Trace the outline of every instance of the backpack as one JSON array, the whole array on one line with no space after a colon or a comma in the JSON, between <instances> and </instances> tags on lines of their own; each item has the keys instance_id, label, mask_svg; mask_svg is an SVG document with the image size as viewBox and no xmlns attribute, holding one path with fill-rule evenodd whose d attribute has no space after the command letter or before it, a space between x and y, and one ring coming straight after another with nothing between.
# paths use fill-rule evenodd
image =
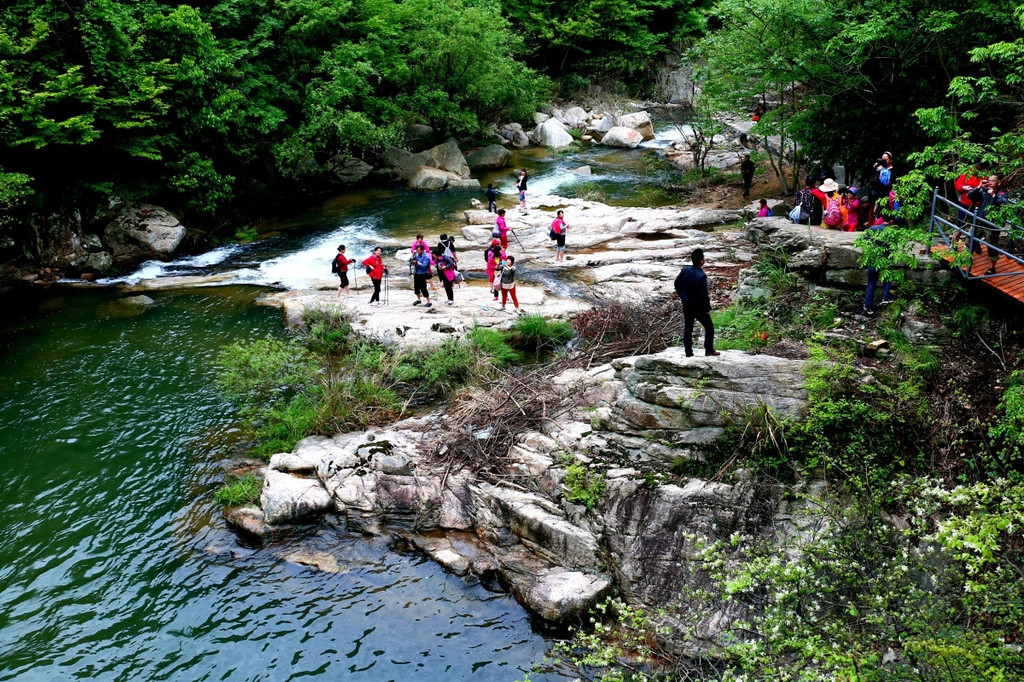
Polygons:
<instances>
[{"instance_id":1,"label":"backpack","mask_svg":"<svg viewBox=\"0 0 1024 682\"><path fill-rule=\"evenodd\" d=\"M337 256L331 260L331 274L338 274L339 270L338 261Z\"/></svg>"},{"instance_id":2,"label":"backpack","mask_svg":"<svg viewBox=\"0 0 1024 682\"><path fill-rule=\"evenodd\" d=\"M843 218L838 197L833 197L828 200L828 204L823 216L823 224L828 227L833 228L838 227L843 223Z\"/></svg>"},{"instance_id":3,"label":"backpack","mask_svg":"<svg viewBox=\"0 0 1024 682\"><path fill-rule=\"evenodd\" d=\"M492 230L491 234L492 238L499 238L500 236L500 231L496 223L492 229Z\"/></svg>"},{"instance_id":4,"label":"backpack","mask_svg":"<svg viewBox=\"0 0 1024 682\"><path fill-rule=\"evenodd\" d=\"M798 204L803 214L809 215L811 211L814 197L813 193L809 190L805 188L800 190L798 193Z\"/></svg>"}]
</instances>

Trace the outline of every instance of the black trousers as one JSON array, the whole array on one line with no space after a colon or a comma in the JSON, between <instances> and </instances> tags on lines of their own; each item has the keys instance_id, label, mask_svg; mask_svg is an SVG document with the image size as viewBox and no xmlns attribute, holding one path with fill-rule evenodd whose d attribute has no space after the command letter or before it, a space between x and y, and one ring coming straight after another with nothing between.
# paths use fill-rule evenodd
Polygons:
<instances>
[{"instance_id":1,"label":"black trousers","mask_svg":"<svg viewBox=\"0 0 1024 682\"><path fill-rule=\"evenodd\" d=\"M714 326L711 318L709 312L698 313L690 311L684 310L684 332L683 339L684 349L687 356L693 356L692 340L694 325L695 321L700 323L704 329L704 346L706 354L714 352Z\"/></svg>"},{"instance_id":2,"label":"black trousers","mask_svg":"<svg viewBox=\"0 0 1024 682\"><path fill-rule=\"evenodd\" d=\"M429 300L430 297L427 285L428 274L414 274L414 292L418 297L421 295L425 297Z\"/></svg>"},{"instance_id":3,"label":"black trousers","mask_svg":"<svg viewBox=\"0 0 1024 682\"><path fill-rule=\"evenodd\" d=\"M750 192L753 176L749 176L743 175L743 196L748 196Z\"/></svg>"},{"instance_id":4,"label":"black trousers","mask_svg":"<svg viewBox=\"0 0 1024 682\"><path fill-rule=\"evenodd\" d=\"M380 298L381 285L382 279L376 279L370 278L374 288L374 290L369 303L379 302Z\"/></svg>"},{"instance_id":5,"label":"black trousers","mask_svg":"<svg viewBox=\"0 0 1024 682\"><path fill-rule=\"evenodd\" d=\"M447 300L453 301L453 282L448 279L443 273L440 278L447 296Z\"/></svg>"}]
</instances>

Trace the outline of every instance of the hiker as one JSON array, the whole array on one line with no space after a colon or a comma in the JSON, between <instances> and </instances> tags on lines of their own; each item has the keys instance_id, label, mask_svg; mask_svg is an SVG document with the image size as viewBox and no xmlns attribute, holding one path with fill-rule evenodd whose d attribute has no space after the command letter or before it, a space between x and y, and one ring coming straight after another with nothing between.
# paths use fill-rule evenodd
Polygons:
<instances>
[{"instance_id":1,"label":"hiker","mask_svg":"<svg viewBox=\"0 0 1024 682\"><path fill-rule=\"evenodd\" d=\"M749 197L750 189L752 183L755 171L755 166L748 153L740 165L741 174L743 183L743 197Z\"/></svg>"},{"instance_id":2,"label":"hiker","mask_svg":"<svg viewBox=\"0 0 1024 682\"><path fill-rule=\"evenodd\" d=\"M442 251L442 256L450 257L454 262L457 268L458 263L458 259L454 236L450 236L443 232L440 236L438 246Z\"/></svg>"},{"instance_id":3,"label":"hiker","mask_svg":"<svg viewBox=\"0 0 1024 682\"><path fill-rule=\"evenodd\" d=\"M348 269L349 265L356 262L355 259L350 259L345 255L346 245L339 245L337 249L338 252L332 265L332 271L338 274L340 280L336 298L340 298L343 289L345 292L346 296L350 296L349 288Z\"/></svg>"},{"instance_id":4,"label":"hiker","mask_svg":"<svg viewBox=\"0 0 1024 682\"><path fill-rule=\"evenodd\" d=\"M417 234L415 239L412 243L410 249L410 254L415 255L419 246L422 246L424 250L429 250L429 246L425 239L423 234Z\"/></svg>"},{"instance_id":5,"label":"hiker","mask_svg":"<svg viewBox=\"0 0 1024 682\"><path fill-rule=\"evenodd\" d=\"M507 249L508 243L508 233L509 229L506 223L505 215L507 211L504 209L498 209L495 224L495 226L492 231L492 238L496 238L499 239L502 249Z\"/></svg>"},{"instance_id":6,"label":"hiker","mask_svg":"<svg viewBox=\"0 0 1024 682\"><path fill-rule=\"evenodd\" d=\"M447 296L447 305L452 305L454 301L453 288L456 278L457 273L455 263L451 256L446 256L442 247L439 245L432 250L432 254L437 265L438 275Z\"/></svg>"},{"instance_id":7,"label":"hiker","mask_svg":"<svg viewBox=\"0 0 1024 682\"><path fill-rule=\"evenodd\" d=\"M863 309L864 314L869 315L874 314L874 303L875 291L878 280L878 271L873 267L869 266L867 270L867 284ZM884 232L888 225L879 215L881 222L868 228L868 236L873 240L882 244L886 244ZM896 300L891 296L891 282L885 281L882 287L882 305L888 305ZM885 207L887 200L884 200L880 203Z\"/></svg>"},{"instance_id":8,"label":"hiker","mask_svg":"<svg viewBox=\"0 0 1024 682\"><path fill-rule=\"evenodd\" d=\"M387 274L388 268L383 264L382 253L382 247L376 247L373 251L372 255L362 261L362 265L366 267L366 271L371 280L374 289L370 299L370 306L378 306L382 305L380 301L381 281L383 277Z\"/></svg>"},{"instance_id":9,"label":"hiker","mask_svg":"<svg viewBox=\"0 0 1024 682\"><path fill-rule=\"evenodd\" d=\"M839 185L834 179L829 178L819 187L812 190L813 195L817 197L823 208L821 226L830 229L839 229L843 223L842 198L839 194Z\"/></svg>"},{"instance_id":10,"label":"hiker","mask_svg":"<svg viewBox=\"0 0 1024 682\"><path fill-rule=\"evenodd\" d=\"M498 301L498 290L500 287L500 280L495 285L496 279L496 275L500 274L500 271L503 266L506 254L501 248L499 239L493 239L491 247L485 252L486 268L490 288L493 294L494 301Z\"/></svg>"},{"instance_id":11,"label":"hiker","mask_svg":"<svg viewBox=\"0 0 1024 682\"><path fill-rule=\"evenodd\" d=\"M489 212L497 212L496 201L498 194L492 183L489 183L485 192L488 203L487 210Z\"/></svg>"},{"instance_id":12,"label":"hiker","mask_svg":"<svg viewBox=\"0 0 1024 682\"><path fill-rule=\"evenodd\" d=\"M874 223L876 205L879 201L888 197L893 185L893 158L891 153L886 151L873 163L874 176L870 183L869 198L871 205L869 209L869 223Z\"/></svg>"},{"instance_id":13,"label":"hiker","mask_svg":"<svg viewBox=\"0 0 1024 682\"><path fill-rule=\"evenodd\" d=\"M707 277L702 268L705 261L703 250L698 248L691 253L692 265L682 268L674 283L675 290L683 305L684 319L684 328L683 343L686 357L693 357L692 336L695 321L699 321L704 329L704 340L705 356L719 356L719 352L714 350L714 326L710 316L711 307L707 284Z\"/></svg>"},{"instance_id":14,"label":"hiker","mask_svg":"<svg viewBox=\"0 0 1024 682\"><path fill-rule=\"evenodd\" d=\"M506 303L509 296L512 299L516 312L519 312L519 306L516 293L515 272L515 258L509 255L506 260L505 266L501 271L500 277L501 299L501 308L506 310Z\"/></svg>"},{"instance_id":15,"label":"hiker","mask_svg":"<svg viewBox=\"0 0 1024 682\"><path fill-rule=\"evenodd\" d=\"M843 196L843 203L842 207L844 216L844 221L845 231L852 232L857 230L860 224L859 201L857 197L858 188L854 186L850 186Z\"/></svg>"},{"instance_id":16,"label":"hiker","mask_svg":"<svg viewBox=\"0 0 1024 682\"><path fill-rule=\"evenodd\" d=\"M968 197L976 207L976 214L978 218L985 219L989 210L994 206L1011 203L1005 192L999 189L1000 179L998 175L993 174L981 182L979 186L968 193ZM995 249L998 245L1001 232L999 228L985 226L982 230L984 240L988 243L988 256L991 263L989 269L985 271L985 275L996 275L996 263L1000 255ZM981 253L980 245L975 244L975 253Z\"/></svg>"},{"instance_id":17,"label":"hiker","mask_svg":"<svg viewBox=\"0 0 1024 682\"><path fill-rule=\"evenodd\" d=\"M968 224L971 218L970 217L975 207L974 203L970 198L970 192L981 185L982 179L976 175L977 169L973 169L970 173L965 172L959 176L954 183L954 187L959 196L958 199L960 206L958 209L958 218L961 224Z\"/></svg>"},{"instance_id":18,"label":"hiker","mask_svg":"<svg viewBox=\"0 0 1024 682\"><path fill-rule=\"evenodd\" d=\"M814 198L813 190L814 182L812 178L808 176L805 181L805 187L796 193L794 199L794 208L789 215L795 224L801 224L810 220Z\"/></svg>"},{"instance_id":19,"label":"hiker","mask_svg":"<svg viewBox=\"0 0 1024 682\"><path fill-rule=\"evenodd\" d=\"M555 218L550 227L549 236L556 241L556 253L555 262L564 262L565 256L565 244L566 232L569 227L564 219L564 210L558 210Z\"/></svg>"},{"instance_id":20,"label":"hiker","mask_svg":"<svg viewBox=\"0 0 1024 682\"><path fill-rule=\"evenodd\" d=\"M431 273L432 267L431 257L426 252L423 245L418 245L416 253L411 259L411 263L413 267L414 291L417 298L412 306L420 305L424 296L426 299L425 307L431 307L430 295L427 285L427 281Z\"/></svg>"},{"instance_id":21,"label":"hiker","mask_svg":"<svg viewBox=\"0 0 1024 682\"><path fill-rule=\"evenodd\" d=\"M773 213L771 209L768 205L766 199L763 198L759 200L759 207L758 217L772 217Z\"/></svg>"},{"instance_id":22,"label":"hiker","mask_svg":"<svg viewBox=\"0 0 1024 682\"><path fill-rule=\"evenodd\" d=\"M516 188L519 192L520 206L520 212L526 212L525 198L527 189L528 177L528 173L525 168L521 170L516 183Z\"/></svg>"}]
</instances>

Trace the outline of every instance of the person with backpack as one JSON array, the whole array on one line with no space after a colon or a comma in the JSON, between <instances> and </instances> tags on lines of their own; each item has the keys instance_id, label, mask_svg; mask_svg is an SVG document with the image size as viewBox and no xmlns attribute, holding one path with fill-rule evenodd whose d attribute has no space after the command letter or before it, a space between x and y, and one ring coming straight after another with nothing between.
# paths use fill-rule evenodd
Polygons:
<instances>
[{"instance_id":1,"label":"person with backpack","mask_svg":"<svg viewBox=\"0 0 1024 682\"><path fill-rule=\"evenodd\" d=\"M514 264L516 259L512 256L508 256L504 267L501 271L500 277L501 301L501 308L505 310L508 297L511 297L516 312L520 311L516 293L516 286L515 279L516 269Z\"/></svg>"},{"instance_id":2,"label":"person with backpack","mask_svg":"<svg viewBox=\"0 0 1024 682\"><path fill-rule=\"evenodd\" d=\"M487 208L488 212L497 212L496 201L498 194L492 183L489 183L485 192L488 203L488 207Z\"/></svg>"},{"instance_id":3,"label":"person with backpack","mask_svg":"<svg viewBox=\"0 0 1024 682\"><path fill-rule=\"evenodd\" d=\"M343 288L347 297L350 296L349 288L348 269L349 265L356 262L355 259L350 259L345 255L346 245L339 245L337 249L338 253L332 262L332 272L339 276L339 286L336 298L340 298Z\"/></svg>"},{"instance_id":4,"label":"person with backpack","mask_svg":"<svg viewBox=\"0 0 1024 682\"><path fill-rule=\"evenodd\" d=\"M770 207L769 207L766 199L763 198L759 200L759 208L758 217L772 217L773 213Z\"/></svg>"},{"instance_id":5,"label":"person with backpack","mask_svg":"<svg viewBox=\"0 0 1024 682\"><path fill-rule=\"evenodd\" d=\"M426 252L423 246L419 245L415 254L411 259L411 263L413 267L414 292L417 300L413 302L413 306L422 304L422 298L426 298L425 307L431 307L430 295L427 285L428 278L431 274L432 268L432 263L430 255Z\"/></svg>"},{"instance_id":6,"label":"person with backpack","mask_svg":"<svg viewBox=\"0 0 1024 682\"><path fill-rule=\"evenodd\" d=\"M454 236L450 236L445 233L441 233L437 247L438 246L442 252L442 256L447 256L454 262L457 269L458 263L458 259Z\"/></svg>"},{"instance_id":7,"label":"person with backpack","mask_svg":"<svg viewBox=\"0 0 1024 682\"><path fill-rule=\"evenodd\" d=\"M998 175L994 174L981 181L980 185L969 192L968 197L976 207L977 218L986 219L989 210L996 206L1003 205L1011 203L1005 192L999 189L1000 179ZM1000 255L993 247L998 247L1001 231L997 228L983 227L979 236L986 241L988 245L987 249L990 262L990 267L985 271L985 275L996 275L996 264ZM975 241L974 252L981 253L980 245Z\"/></svg>"},{"instance_id":8,"label":"person with backpack","mask_svg":"<svg viewBox=\"0 0 1024 682\"><path fill-rule=\"evenodd\" d=\"M494 228L492 230L492 238L497 238L500 242L502 248L507 250L508 242L508 233L509 229L507 225L505 216L506 212L505 209L498 209Z\"/></svg>"},{"instance_id":9,"label":"person with backpack","mask_svg":"<svg viewBox=\"0 0 1024 682\"><path fill-rule=\"evenodd\" d=\"M501 249L500 240L494 239L490 248L485 253L486 270L490 288L493 294L494 301L498 301L498 290L500 287L500 280L495 284L496 278L503 266L507 254Z\"/></svg>"},{"instance_id":10,"label":"person with backpack","mask_svg":"<svg viewBox=\"0 0 1024 682\"><path fill-rule=\"evenodd\" d=\"M558 210L555 219L550 226L549 237L556 241L556 253L555 262L564 262L565 254L565 243L566 233L568 226L564 218L564 210Z\"/></svg>"},{"instance_id":11,"label":"person with backpack","mask_svg":"<svg viewBox=\"0 0 1024 682\"><path fill-rule=\"evenodd\" d=\"M439 278L445 291L447 298L446 305L453 305L454 299L453 286L456 279L456 268L454 260L450 256L446 256L443 249L438 245L432 250L432 254L437 264Z\"/></svg>"},{"instance_id":12,"label":"person with backpack","mask_svg":"<svg viewBox=\"0 0 1024 682\"><path fill-rule=\"evenodd\" d=\"M820 187L812 190L813 194L820 202L823 208L821 226L830 229L839 229L843 224L842 199L839 193L839 185L834 179L828 178Z\"/></svg>"},{"instance_id":13,"label":"person with backpack","mask_svg":"<svg viewBox=\"0 0 1024 682\"><path fill-rule=\"evenodd\" d=\"M382 257L382 247L376 247L373 251L372 255L365 259L362 264L366 269L366 273L370 278L374 289L369 302L371 306L378 306L382 305L380 301L381 281L388 271L388 267L384 265Z\"/></svg>"},{"instance_id":14,"label":"person with backpack","mask_svg":"<svg viewBox=\"0 0 1024 682\"><path fill-rule=\"evenodd\" d=\"M684 329L683 342L686 357L693 357L692 337L695 320L700 322L705 331L704 347L706 356L717 356L722 354L714 349L714 326L710 314L711 306L706 274L702 268L705 261L703 250L698 248L691 253L691 265L683 267L674 283L674 288L682 303L684 315Z\"/></svg>"},{"instance_id":15,"label":"person with backpack","mask_svg":"<svg viewBox=\"0 0 1024 682\"><path fill-rule=\"evenodd\" d=\"M794 210L790 212L790 217L795 224L801 224L810 220L814 201L813 187L814 183L812 177L807 177L805 181L805 187L797 192L794 199Z\"/></svg>"}]
</instances>

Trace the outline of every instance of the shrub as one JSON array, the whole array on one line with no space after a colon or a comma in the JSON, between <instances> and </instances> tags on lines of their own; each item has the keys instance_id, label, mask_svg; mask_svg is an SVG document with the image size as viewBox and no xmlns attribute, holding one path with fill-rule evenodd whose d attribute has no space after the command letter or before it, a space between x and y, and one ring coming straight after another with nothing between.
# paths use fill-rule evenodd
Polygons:
<instances>
[{"instance_id":1,"label":"shrub","mask_svg":"<svg viewBox=\"0 0 1024 682\"><path fill-rule=\"evenodd\" d=\"M606 483L603 475L590 472L584 464L577 462L567 467L565 477L563 481L568 490L566 496L569 500L583 505L588 509L592 509L601 499L605 491Z\"/></svg>"},{"instance_id":2,"label":"shrub","mask_svg":"<svg viewBox=\"0 0 1024 682\"><path fill-rule=\"evenodd\" d=\"M302 340L311 351L327 356L339 354L347 350L351 326L346 317L343 309L339 306L327 305L316 305L306 307L303 311L303 324L305 329Z\"/></svg>"},{"instance_id":3,"label":"shrub","mask_svg":"<svg viewBox=\"0 0 1024 682\"><path fill-rule=\"evenodd\" d=\"M568 322L559 320L550 321L539 315L525 315L518 318L512 328L511 336L520 348L533 350L538 358L542 350L552 350L567 343L572 338L574 333L572 325Z\"/></svg>"},{"instance_id":4,"label":"shrub","mask_svg":"<svg viewBox=\"0 0 1024 682\"><path fill-rule=\"evenodd\" d=\"M391 372L391 377L397 382L410 385L413 392L421 396L447 396L475 375L476 359L468 344L455 339L448 339L436 349L426 353L403 354Z\"/></svg>"},{"instance_id":5,"label":"shrub","mask_svg":"<svg viewBox=\"0 0 1024 682\"><path fill-rule=\"evenodd\" d=\"M225 483L215 494L215 501L224 506L254 505L258 503L262 486L262 479L254 472L249 472L241 477L232 479Z\"/></svg>"},{"instance_id":6,"label":"shrub","mask_svg":"<svg viewBox=\"0 0 1024 682\"><path fill-rule=\"evenodd\" d=\"M1000 416L994 425L989 429L989 435L993 440L995 458L988 460L987 467L994 476L1003 476L1019 481L1024 481L1024 371L1018 370L1011 374L1007 387L999 403L997 410Z\"/></svg>"},{"instance_id":7,"label":"shrub","mask_svg":"<svg viewBox=\"0 0 1024 682\"><path fill-rule=\"evenodd\" d=\"M519 362L519 355L507 342L505 337L500 331L475 325L468 337L470 341L480 354L488 358L491 363L499 367L503 367Z\"/></svg>"},{"instance_id":8,"label":"shrub","mask_svg":"<svg viewBox=\"0 0 1024 682\"><path fill-rule=\"evenodd\" d=\"M315 357L297 341L268 338L247 342L237 342L222 349L216 361L219 370L216 381L218 388L232 398L247 402L270 401L312 385L318 373L318 364Z\"/></svg>"}]
</instances>

